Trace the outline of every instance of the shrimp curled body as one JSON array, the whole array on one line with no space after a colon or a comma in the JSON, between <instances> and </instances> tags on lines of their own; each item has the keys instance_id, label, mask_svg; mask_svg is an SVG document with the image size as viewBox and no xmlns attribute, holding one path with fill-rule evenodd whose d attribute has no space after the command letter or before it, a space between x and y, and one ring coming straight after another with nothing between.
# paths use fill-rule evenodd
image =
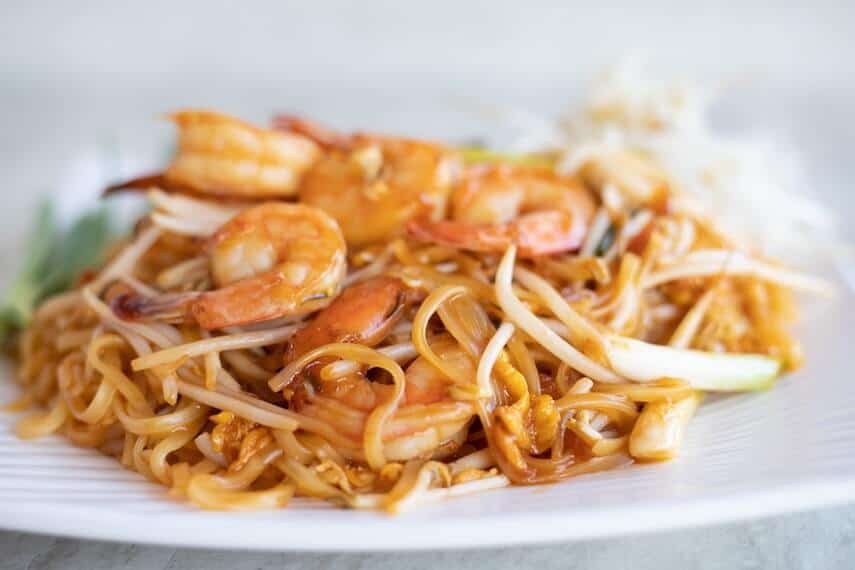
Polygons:
<instances>
[{"instance_id":1,"label":"shrimp curled body","mask_svg":"<svg viewBox=\"0 0 855 570\"><path fill-rule=\"evenodd\" d=\"M148 189L158 187L166 190L224 199L241 200L266 200L293 196L304 172L317 160L321 150L314 141L300 134L260 128L224 114L209 111L185 110L170 116L178 128L177 154L163 173L124 181L108 188L107 192L123 189Z\"/></svg>"},{"instance_id":2,"label":"shrimp curled body","mask_svg":"<svg viewBox=\"0 0 855 570\"><path fill-rule=\"evenodd\" d=\"M449 388L453 383L427 359L419 356L405 367L403 394L381 435L385 455L391 460L405 460L417 457L429 457L453 451L462 439L475 412L472 402L456 401L449 396ZM408 304L412 303L420 293L409 289L397 278L382 276L349 287L329 306L320 312L291 338L286 358L294 366L311 351L332 343L356 342L362 345L376 345L385 338ZM290 399L293 410L334 425L338 433L359 442L364 435L368 418L379 406L393 398L395 386L370 378L363 369L340 377L326 378L318 374L289 377L292 381L300 377L303 383L295 389L288 387L295 395ZM460 372L461 376L475 379L475 366L469 356L449 335L439 335L432 344L446 364ZM305 362L306 369L312 369L317 362Z\"/></svg>"},{"instance_id":3,"label":"shrimp curled body","mask_svg":"<svg viewBox=\"0 0 855 570\"><path fill-rule=\"evenodd\" d=\"M559 176L544 168L501 165L474 167L466 173L463 181L453 192L451 220L435 221L420 219L411 221L408 225L409 234L417 239L475 251L502 252L511 244L516 245L521 256L529 257L571 251L581 246L596 205L588 190L574 178Z\"/></svg>"},{"instance_id":4,"label":"shrimp curled body","mask_svg":"<svg viewBox=\"0 0 855 570\"><path fill-rule=\"evenodd\" d=\"M305 314L327 306L338 292L346 270L346 248L340 229L334 220L318 209L302 205L276 202L263 204L244 210L218 229L208 242L212 277L218 289L201 293L190 305L191 313L203 328L213 329L262 321L285 316Z\"/></svg>"},{"instance_id":5,"label":"shrimp curled body","mask_svg":"<svg viewBox=\"0 0 855 570\"><path fill-rule=\"evenodd\" d=\"M216 289L199 292L167 293L151 297L131 293L118 296L110 303L118 317L129 320L144 319L183 321L194 319L202 328L210 330L259 322L281 317L306 314L327 306L337 294L346 272L346 247L340 230L334 220L318 209L298 204L271 202L261 204L242 211L221 226L208 240L207 247L211 276Z\"/></svg>"},{"instance_id":6,"label":"shrimp curled body","mask_svg":"<svg viewBox=\"0 0 855 570\"><path fill-rule=\"evenodd\" d=\"M425 357L419 357L406 367L403 397L383 430L381 438L385 455L389 460L403 461L415 458L437 458L454 451L465 438L469 424L476 413L472 402L454 400L448 395L452 382L441 373ZM323 420L335 426L338 433L357 442L363 437L367 418L378 406L389 400L394 389L392 385L370 380L364 373L360 372L330 380L314 379L311 387L306 387L291 403L294 410L307 416ZM475 367L468 355L451 338L438 338L435 347L443 360L467 374L475 381Z\"/></svg>"},{"instance_id":7,"label":"shrimp curled body","mask_svg":"<svg viewBox=\"0 0 855 570\"><path fill-rule=\"evenodd\" d=\"M418 215L436 220L443 215L456 172L456 163L453 155L438 145L417 141L370 135L354 135L347 138L343 146L332 146L305 175L298 191L300 202L321 208L338 221L349 244L362 245L404 234L406 221Z\"/></svg>"}]
</instances>

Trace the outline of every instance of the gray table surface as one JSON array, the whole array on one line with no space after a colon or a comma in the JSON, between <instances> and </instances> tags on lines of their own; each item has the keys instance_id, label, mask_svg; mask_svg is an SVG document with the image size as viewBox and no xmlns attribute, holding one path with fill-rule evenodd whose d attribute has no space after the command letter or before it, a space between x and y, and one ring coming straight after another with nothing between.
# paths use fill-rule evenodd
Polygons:
<instances>
[{"instance_id":1,"label":"gray table surface","mask_svg":"<svg viewBox=\"0 0 855 570\"><path fill-rule=\"evenodd\" d=\"M405 568L411 570L435 568L491 568L496 570L530 568L546 570L649 568L692 570L697 569L817 569L839 570L855 568L855 505L736 524L656 534L571 543L502 549L410 553L342 554L305 553L267 553L203 550L88 541L0 531L0 570L109 569L115 568L165 570L180 569L231 570L351 568L356 569Z\"/></svg>"}]
</instances>

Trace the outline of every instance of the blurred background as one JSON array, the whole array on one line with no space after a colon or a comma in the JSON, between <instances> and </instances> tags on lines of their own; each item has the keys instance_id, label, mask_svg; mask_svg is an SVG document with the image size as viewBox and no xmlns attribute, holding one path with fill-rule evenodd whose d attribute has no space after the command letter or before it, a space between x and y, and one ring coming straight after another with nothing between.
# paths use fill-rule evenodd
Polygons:
<instances>
[{"instance_id":1,"label":"blurred background","mask_svg":"<svg viewBox=\"0 0 855 570\"><path fill-rule=\"evenodd\" d=\"M850 107L855 85L851 56L855 3L847 1L775 2L753 0L694 3L662 0L647 2L405 2L382 1L246 2L150 0L141 4L83 0L72 2L3 2L0 8L0 153L7 207L26 212L43 192L77 193L71 180L83 176L92 180L93 156L120 147L123 152L101 176L115 179L117 169L141 168L134 160L156 154L172 133L162 114L181 107L212 107L264 122L276 111L300 112L344 128L363 127L457 140L480 138L501 144L505 138L491 112L495 107L525 109L550 117L582 95L590 79L629 54L641 54L654 74L727 87L716 110L716 123L724 129L774 130L777 136L809 149L809 169L823 173L823 186L841 186L855 135ZM29 219L23 214L0 226L0 240L16 240ZM843 206L846 192L826 192L833 205Z\"/></svg>"},{"instance_id":2,"label":"blurred background","mask_svg":"<svg viewBox=\"0 0 855 570\"><path fill-rule=\"evenodd\" d=\"M342 128L368 128L457 141L478 139L506 145L515 135L495 119L496 108L520 109L550 117L584 95L585 87L597 74L630 54L641 54L656 75L689 79L724 89L713 119L722 130L767 132L802 149L812 190L839 213L852 212L855 196L850 187L855 170L850 154L855 146L855 1L815 0L809 3L751 0L698 3L667 0L640 2L463 2L447 0L428 2L359 1L267 2L185 1L151 0L136 3L80 0L0 3L0 168L3 183L0 213L0 265L11 263L38 199L51 193L73 203L78 195L93 196L100 184L166 157L171 130L162 115L181 107L210 107L262 122L278 110L308 115ZM827 533L838 540L852 529L852 508L813 520L839 531ZM800 526L778 525L779 536L767 540L763 549L798 539ZM731 527L714 543L742 548L739 527ZM855 238L855 226L843 225L848 237ZM815 547L829 549L818 532Z\"/></svg>"}]
</instances>

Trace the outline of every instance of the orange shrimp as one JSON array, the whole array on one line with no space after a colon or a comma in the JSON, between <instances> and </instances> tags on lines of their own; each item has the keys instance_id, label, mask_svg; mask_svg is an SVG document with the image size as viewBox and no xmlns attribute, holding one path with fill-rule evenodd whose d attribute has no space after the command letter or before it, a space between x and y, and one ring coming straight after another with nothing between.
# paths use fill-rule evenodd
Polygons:
<instances>
[{"instance_id":1,"label":"orange shrimp","mask_svg":"<svg viewBox=\"0 0 855 570\"><path fill-rule=\"evenodd\" d=\"M461 185L456 188L452 196L451 220L433 221L422 219L413 220L408 225L408 234L417 239L475 251L503 251L511 244L517 245L521 256L529 257L571 251L581 246L597 204L591 194L576 178L559 176L549 169L528 166L490 165L474 167L468 170Z\"/></svg>"},{"instance_id":2,"label":"orange shrimp","mask_svg":"<svg viewBox=\"0 0 855 570\"><path fill-rule=\"evenodd\" d=\"M162 174L134 179L108 188L107 192L126 188L149 189L155 187L207 196L248 200L260 200L293 196L302 175L320 155L320 149L314 141L301 134L260 128L223 114L209 111L188 110L175 113L171 117L179 129L178 151L170 164Z\"/></svg>"},{"instance_id":3,"label":"orange shrimp","mask_svg":"<svg viewBox=\"0 0 855 570\"><path fill-rule=\"evenodd\" d=\"M346 272L346 245L336 222L321 210L300 204L273 202L258 205L242 211L218 229L207 243L212 279L218 288L210 291L183 293L153 298L124 295L113 301L113 309L122 318L161 317L183 310L195 319L201 327L209 330L258 322L286 316L306 314L327 306L337 294Z\"/></svg>"},{"instance_id":4,"label":"orange shrimp","mask_svg":"<svg viewBox=\"0 0 855 570\"><path fill-rule=\"evenodd\" d=\"M306 173L298 189L298 197L301 202L320 208L337 220L349 244L360 245L376 242L403 234L408 220L420 215L436 221L444 214L448 195L459 170L459 161L455 154L438 144L414 140L367 134L341 135L313 123L292 117L278 119L277 126L299 135L313 137L317 143L326 148L326 152Z\"/></svg>"},{"instance_id":5,"label":"orange shrimp","mask_svg":"<svg viewBox=\"0 0 855 570\"><path fill-rule=\"evenodd\" d=\"M389 460L402 461L418 457L426 458L452 452L463 439L468 425L476 413L473 403L453 400L447 392L452 383L424 357L418 357L405 368L405 385L403 398L383 431L384 454ZM370 380L364 373L359 372L331 380L315 379L310 388L305 386L299 395L291 400L292 408L302 414L320 419L334 426L339 434L361 442L366 418L376 407L389 399L393 389L392 385ZM442 359L474 380L476 372L475 365L465 351L450 336L439 336L432 344Z\"/></svg>"},{"instance_id":6,"label":"orange shrimp","mask_svg":"<svg viewBox=\"0 0 855 570\"><path fill-rule=\"evenodd\" d=\"M290 339L286 356L288 360L292 360L322 345L337 342L353 342L368 346L374 346L383 340L403 315L404 309L420 297L420 293L408 287L398 278L386 276L378 276L356 284L345 289L330 305L320 312Z\"/></svg>"},{"instance_id":7,"label":"orange shrimp","mask_svg":"<svg viewBox=\"0 0 855 570\"><path fill-rule=\"evenodd\" d=\"M403 397L382 435L386 457L395 460L403 460L450 450L460 441L464 430L475 413L471 403L454 401L447 393L451 382L425 358L418 357L405 368ZM398 321L406 307L421 296L421 292L407 288L402 281L393 277L379 276L349 287L291 338L286 353L286 360L291 361L318 347L335 342L356 342L363 345L373 346L381 342ZM371 380L363 370L330 379L316 373L303 377L303 385L289 388L290 405L295 411L321 419L335 426L338 432L357 441L361 440L367 417L376 407L389 400L394 390L393 385ZM441 335L431 342L441 358L463 374L475 379L475 364L451 336ZM312 370L329 359L324 358L308 365L307 369Z\"/></svg>"}]
</instances>

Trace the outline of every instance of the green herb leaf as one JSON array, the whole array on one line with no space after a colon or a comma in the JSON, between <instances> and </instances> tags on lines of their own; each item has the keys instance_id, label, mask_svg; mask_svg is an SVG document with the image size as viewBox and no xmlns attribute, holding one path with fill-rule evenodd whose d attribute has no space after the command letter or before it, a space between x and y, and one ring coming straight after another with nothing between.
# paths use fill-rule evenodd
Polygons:
<instances>
[{"instance_id":1,"label":"green herb leaf","mask_svg":"<svg viewBox=\"0 0 855 570\"><path fill-rule=\"evenodd\" d=\"M110 236L109 221L105 207L100 209L86 214L76 221L57 247L55 247L51 266L43 275L43 281L40 287L40 293L42 297L48 296L68 289L81 271L101 263L105 248Z\"/></svg>"},{"instance_id":2,"label":"green herb leaf","mask_svg":"<svg viewBox=\"0 0 855 570\"><path fill-rule=\"evenodd\" d=\"M28 237L23 266L5 293L0 310L0 341L13 331L25 325L36 301L37 291L36 283L39 277L49 266L53 245L58 237L52 208L50 202L46 202L38 209L31 235Z\"/></svg>"},{"instance_id":3,"label":"green herb leaf","mask_svg":"<svg viewBox=\"0 0 855 570\"><path fill-rule=\"evenodd\" d=\"M70 288L78 274L84 269L101 263L111 235L107 210L103 208L86 214L76 221L67 233L60 232L50 202L45 202L37 212L32 232L28 239L23 265L0 302L0 342L6 341L13 332L28 325L36 306L45 298Z\"/></svg>"}]
</instances>

